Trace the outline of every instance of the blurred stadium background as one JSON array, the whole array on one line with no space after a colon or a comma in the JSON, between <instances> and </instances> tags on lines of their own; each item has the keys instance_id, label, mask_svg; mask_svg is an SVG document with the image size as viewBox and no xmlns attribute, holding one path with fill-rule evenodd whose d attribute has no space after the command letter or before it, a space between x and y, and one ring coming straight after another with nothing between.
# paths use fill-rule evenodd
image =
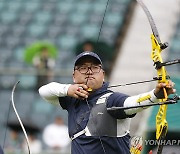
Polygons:
<instances>
[{"instance_id":1,"label":"blurred stadium background","mask_svg":"<svg viewBox=\"0 0 180 154\"><path fill-rule=\"evenodd\" d=\"M71 78L73 67L73 60L76 55L76 47L84 41L89 40L97 41L100 29L105 11L107 0L0 0L0 131L0 145L4 145L4 139L6 136L5 143L8 138L9 128L6 133L6 125L7 121L17 120L12 108L8 113L10 102L11 92L12 88L16 81L20 80L15 96L15 101L18 112L23 121L28 121L33 123L42 129L48 124L52 122L54 118L58 115L62 116L67 124L67 113L59 108L51 105L43 101L35 89L36 83L36 77L37 73L34 67L24 62L23 57L25 49L27 46L37 41L47 41L55 45L58 49L58 55L54 72L55 75L53 81L64 83L73 83ZM107 80L113 85L149 79L156 75L150 58L151 46L150 38L151 30L147 18L142 10L137 4L135 0L110 0L108 5L99 39L99 42L103 42L111 48L105 58L108 62L110 72L107 76ZM180 0L152 0L150 1L144 0L154 19L162 40L169 42L170 46L162 53L165 61L179 58L180 48ZM153 136L155 132L155 115L157 112L157 108L151 108L139 114L132 120L131 131L131 136L139 135L144 137ZM169 123L169 128L167 137L170 139L180 139L180 112L179 114L180 104L168 106L167 119ZM152 89L154 83L150 83L129 87L120 87L112 90L128 93L132 95ZM167 66L167 69L172 79L176 84L177 93L180 94L180 65ZM37 135L41 139L41 132ZM146 146L147 150L153 148ZM103 52L100 47L99 52Z\"/></svg>"}]
</instances>

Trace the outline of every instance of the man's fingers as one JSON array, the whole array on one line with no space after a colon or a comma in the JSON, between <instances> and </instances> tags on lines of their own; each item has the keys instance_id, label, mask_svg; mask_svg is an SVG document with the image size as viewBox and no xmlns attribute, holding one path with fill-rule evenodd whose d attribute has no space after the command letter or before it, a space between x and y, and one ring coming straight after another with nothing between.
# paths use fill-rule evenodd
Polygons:
<instances>
[{"instance_id":1,"label":"man's fingers","mask_svg":"<svg viewBox=\"0 0 180 154\"><path fill-rule=\"evenodd\" d=\"M88 86L84 84L79 84L79 89L81 86L82 89L87 90L88 88Z\"/></svg>"},{"instance_id":2,"label":"man's fingers","mask_svg":"<svg viewBox=\"0 0 180 154\"><path fill-rule=\"evenodd\" d=\"M173 94L176 93L176 89L170 88L171 89L167 89L167 93L169 94Z\"/></svg>"},{"instance_id":3,"label":"man's fingers","mask_svg":"<svg viewBox=\"0 0 180 154\"><path fill-rule=\"evenodd\" d=\"M158 83L156 87L154 92L157 97L157 98L161 98L162 92L162 88L165 88L167 93L167 95L172 94L174 94L176 91L176 89L174 89L175 83L170 80L168 80L168 83Z\"/></svg>"},{"instance_id":4,"label":"man's fingers","mask_svg":"<svg viewBox=\"0 0 180 154\"><path fill-rule=\"evenodd\" d=\"M166 86L166 88L173 88L175 85L175 83L171 81L169 81L169 82Z\"/></svg>"},{"instance_id":5,"label":"man's fingers","mask_svg":"<svg viewBox=\"0 0 180 154\"><path fill-rule=\"evenodd\" d=\"M159 83L157 87L160 88L164 88L168 85L165 83Z\"/></svg>"},{"instance_id":6,"label":"man's fingers","mask_svg":"<svg viewBox=\"0 0 180 154\"><path fill-rule=\"evenodd\" d=\"M80 91L84 89L82 87L78 87L77 90L77 91L81 92Z\"/></svg>"},{"instance_id":7,"label":"man's fingers","mask_svg":"<svg viewBox=\"0 0 180 154\"><path fill-rule=\"evenodd\" d=\"M77 99L82 99L82 97L78 96L80 95L74 94L73 97Z\"/></svg>"},{"instance_id":8,"label":"man's fingers","mask_svg":"<svg viewBox=\"0 0 180 154\"><path fill-rule=\"evenodd\" d=\"M90 94L88 92L79 87L75 93L77 95L84 98L88 98L88 94Z\"/></svg>"},{"instance_id":9,"label":"man's fingers","mask_svg":"<svg viewBox=\"0 0 180 154\"><path fill-rule=\"evenodd\" d=\"M157 86L157 88L173 88L175 85L175 83L170 80L169 79L168 83L159 83Z\"/></svg>"},{"instance_id":10,"label":"man's fingers","mask_svg":"<svg viewBox=\"0 0 180 154\"><path fill-rule=\"evenodd\" d=\"M176 89L173 89L173 93L176 93Z\"/></svg>"},{"instance_id":11,"label":"man's fingers","mask_svg":"<svg viewBox=\"0 0 180 154\"><path fill-rule=\"evenodd\" d=\"M87 95L89 95L88 89L89 87L88 86L83 84L79 84L77 90L79 92L83 93Z\"/></svg>"}]
</instances>

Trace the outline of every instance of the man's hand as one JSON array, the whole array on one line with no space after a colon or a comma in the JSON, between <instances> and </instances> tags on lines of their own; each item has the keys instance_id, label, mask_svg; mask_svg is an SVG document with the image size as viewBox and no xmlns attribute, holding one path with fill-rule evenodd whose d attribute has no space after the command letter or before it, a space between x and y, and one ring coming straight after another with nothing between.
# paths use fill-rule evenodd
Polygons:
<instances>
[{"instance_id":1,"label":"man's hand","mask_svg":"<svg viewBox=\"0 0 180 154\"><path fill-rule=\"evenodd\" d=\"M168 84L164 83L159 83L157 84L155 89L154 92L155 96L159 99L165 98L164 97L163 88L165 88L167 93L167 95L174 94L176 91L176 89L174 89L175 84L170 80L168 80Z\"/></svg>"},{"instance_id":2,"label":"man's hand","mask_svg":"<svg viewBox=\"0 0 180 154\"><path fill-rule=\"evenodd\" d=\"M72 84L68 89L68 93L67 91L68 96L69 96L79 99L83 99L88 98L89 93L87 92L88 88L88 86L84 84Z\"/></svg>"}]
</instances>

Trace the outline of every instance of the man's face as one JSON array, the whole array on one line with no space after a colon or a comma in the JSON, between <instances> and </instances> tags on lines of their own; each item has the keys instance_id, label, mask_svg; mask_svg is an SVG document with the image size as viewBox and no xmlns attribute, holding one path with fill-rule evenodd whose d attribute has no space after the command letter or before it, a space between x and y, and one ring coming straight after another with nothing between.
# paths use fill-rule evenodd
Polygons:
<instances>
[{"instance_id":1,"label":"man's face","mask_svg":"<svg viewBox=\"0 0 180 154\"><path fill-rule=\"evenodd\" d=\"M94 59L90 58L86 58L82 60L81 63L76 66L73 74L74 83L82 84L86 84L88 87L93 89L94 90L101 88L104 80L104 70L103 70L101 65L97 63Z\"/></svg>"}]
</instances>

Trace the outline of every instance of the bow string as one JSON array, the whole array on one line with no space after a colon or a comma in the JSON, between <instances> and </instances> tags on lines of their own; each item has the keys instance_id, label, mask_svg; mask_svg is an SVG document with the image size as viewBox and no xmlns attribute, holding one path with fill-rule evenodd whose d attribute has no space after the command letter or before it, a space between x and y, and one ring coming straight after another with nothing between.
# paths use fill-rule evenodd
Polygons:
<instances>
[{"instance_id":1,"label":"bow string","mask_svg":"<svg viewBox=\"0 0 180 154\"><path fill-rule=\"evenodd\" d=\"M30 147L30 145L27 133L22 122L18 113L15 106L14 97L15 90L17 86L20 81L18 81L18 83L17 81L13 87L11 97L11 102L15 113L19 122L25 136L26 141L28 149L28 154L31 154Z\"/></svg>"}]
</instances>

